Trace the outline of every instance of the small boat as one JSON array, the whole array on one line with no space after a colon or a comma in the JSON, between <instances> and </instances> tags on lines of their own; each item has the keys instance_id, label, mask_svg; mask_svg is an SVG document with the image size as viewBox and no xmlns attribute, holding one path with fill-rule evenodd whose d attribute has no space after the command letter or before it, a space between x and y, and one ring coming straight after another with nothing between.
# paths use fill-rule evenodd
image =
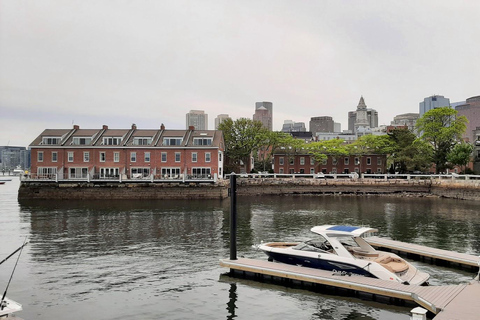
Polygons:
<instances>
[{"instance_id":1,"label":"small boat","mask_svg":"<svg viewBox=\"0 0 480 320\"><path fill-rule=\"evenodd\" d=\"M10 277L10 279L4 292L0 299L0 318L5 316L7 317L13 313L17 312L22 310L22 305L6 297L7 291L14 272L21 254L22 250L28 243L26 238L23 245L16 249L16 250L1 261L0 260L0 265L5 262L13 256L19 251L20 252L17 258L17 261Z\"/></svg>"},{"instance_id":2,"label":"small boat","mask_svg":"<svg viewBox=\"0 0 480 320\"><path fill-rule=\"evenodd\" d=\"M17 312L22 310L22 305L8 298L5 298L1 301L0 306L0 317L11 315L12 313Z\"/></svg>"},{"instance_id":3,"label":"small boat","mask_svg":"<svg viewBox=\"0 0 480 320\"><path fill-rule=\"evenodd\" d=\"M417 268L398 256L392 253L375 250L364 238L379 231L373 228L338 225L323 225L314 227L310 230L318 235L315 239L302 242L273 242L261 244L256 247L266 253L269 261L273 261L331 271L335 274L357 276L363 276L398 282L403 284L420 285L426 285L430 275L417 269Z\"/></svg>"},{"instance_id":4,"label":"small boat","mask_svg":"<svg viewBox=\"0 0 480 320\"><path fill-rule=\"evenodd\" d=\"M0 185L5 184L5 181L0 181Z\"/></svg>"}]
</instances>

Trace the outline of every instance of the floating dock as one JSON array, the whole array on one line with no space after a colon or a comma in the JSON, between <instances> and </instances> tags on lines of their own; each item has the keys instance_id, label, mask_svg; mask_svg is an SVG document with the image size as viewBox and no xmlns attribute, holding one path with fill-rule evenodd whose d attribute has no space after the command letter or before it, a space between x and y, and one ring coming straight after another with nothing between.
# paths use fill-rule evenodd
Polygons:
<instances>
[{"instance_id":1,"label":"floating dock","mask_svg":"<svg viewBox=\"0 0 480 320\"><path fill-rule=\"evenodd\" d=\"M438 262L452 266L458 266L476 271L478 271L479 265L480 257L472 255L450 251L428 247L420 245L408 243L372 236L364 239L372 246L385 251L390 251L413 258L419 258L424 261L428 260L433 263Z\"/></svg>"},{"instance_id":2,"label":"floating dock","mask_svg":"<svg viewBox=\"0 0 480 320\"><path fill-rule=\"evenodd\" d=\"M270 279L290 283L299 283L307 285L332 287L355 292L370 294L374 297L380 296L416 304L435 314L435 320L478 319L480 312L480 305L477 300L480 295L480 282L478 278L466 284L438 286L427 286L405 285L396 282L358 276L339 275L328 271L311 268L253 259L240 258L238 259L226 259L220 260L220 266L230 268L231 274L250 274L262 279ZM413 254L430 259L433 263L438 260L445 261L478 270L479 257L442 250L375 237L366 238L372 246L384 248L401 253Z\"/></svg>"}]
</instances>

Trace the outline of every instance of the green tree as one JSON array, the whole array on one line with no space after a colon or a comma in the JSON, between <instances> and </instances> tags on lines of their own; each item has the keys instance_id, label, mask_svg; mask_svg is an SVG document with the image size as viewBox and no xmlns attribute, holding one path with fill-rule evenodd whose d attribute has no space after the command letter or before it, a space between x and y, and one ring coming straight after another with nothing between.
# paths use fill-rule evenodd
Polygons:
<instances>
[{"instance_id":1,"label":"green tree","mask_svg":"<svg viewBox=\"0 0 480 320\"><path fill-rule=\"evenodd\" d=\"M393 150L389 158L393 166L394 172L405 173L412 171L420 171L425 172L431 167L432 161L432 154L433 150L431 145L422 140L418 139L416 135L406 128L395 128L388 134L393 144Z\"/></svg>"},{"instance_id":2,"label":"green tree","mask_svg":"<svg viewBox=\"0 0 480 320\"><path fill-rule=\"evenodd\" d=\"M427 111L417 122L416 127L421 134L421 138L432 146L433 150L432 159L436 166L436 172L439 173L444 171L449 165L447 160L447 156L456 144L461 141L462 135L466 130L467 117L463 116L457 117L457 111L449 107L442 107Z\"/></svg>"},{"instance_id":3,"label":"green tree","mask_svg":"<svg viewBox=\"0 0 480 320\"><path fill-rule=\"evenodd\" d=\"M223 131L225 143L225 155L230 161L226 168L225 172L230 172L232 171L239 172L241 162L248 163L252 154L254 154L260 147L264 145L267 129L263 127L261 122L245 118L241 118L234 121L231 119L227 119L220 124L218 129Z\"/></svg>"},{"instance_id":4,"label":"green tree","mask_svg":"<svg viewBox=\"0 0 480 320\"><path fill-rule=\"evenodd\" d=\"M264 171L268 168L271 171L271 161L274 152L277 148L282 147L286 147L292 145L291 141L295 139L290 134L282 132L270 131L267 130L266 132L262 133L263 137L261 137L263 144L259 149L256 155L255 169L259 171Z\"/></svg>"},{"instance_id":5,"label":"green tree","mask_svg":"<svg viewBox=\"0 0 480 320\"><path fill-rule=\"evenodd\" d=\"M310 143L304 147L308 153L312 155L317 163L318 164L325 160L330 156L337 161L343 156L348 155L348 151L344 143L344 139L330 139L332 140L327 140L315 142Z\"/></svg>"},{"instance_id":6,"label":"green tree","mask_svg":"<svg viewBox=\"0 0 480 320\"><path fill-rule=\"evenodd\" d=\"M465 172L466 166L470 161L470 158L472 153L474 149L473 145L463 142L455 145L447 156L447 160L453 165L457 165L461 167L463 167L463 172Z\"/></svg>"}]
</instances>

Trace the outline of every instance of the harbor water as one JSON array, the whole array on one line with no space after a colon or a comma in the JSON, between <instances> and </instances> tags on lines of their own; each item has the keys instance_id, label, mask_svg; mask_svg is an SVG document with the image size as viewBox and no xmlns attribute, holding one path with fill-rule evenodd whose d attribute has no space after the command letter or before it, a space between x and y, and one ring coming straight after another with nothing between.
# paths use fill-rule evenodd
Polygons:
<instances>
[{"instance_id":1,"label":"harbor water","mask_svg":"<svg viewBox=\"0 0 480 320\"><path fill-rule=\"evenodd\" d=\"M229 200L113 201L55 201L49 200L17 201L18 177L0 186L0 261L21 245L27 236L30 242L23 250L7 293L8 297L22 304L24 309L16 315L26 320L77 319L115 320L120 319L317 319L409 319L411 308L346 297L229 277L226 269L219 267L219 259L229 258ZM274 196L270 197L238 197L238 257L266 259L265 255L251 246L262 241L292 241L310 239L312 226L324 224L366 225L378 228L382 237L476 255L480 254L480 215L478 202L435 198L355 196ZM475 276L472 272L445 268L414 261L417 267L431 274L431 285L465 283ZM0 266L0 291L4 292L16 261L17 255Z\"/></svg>"}]
</instances>

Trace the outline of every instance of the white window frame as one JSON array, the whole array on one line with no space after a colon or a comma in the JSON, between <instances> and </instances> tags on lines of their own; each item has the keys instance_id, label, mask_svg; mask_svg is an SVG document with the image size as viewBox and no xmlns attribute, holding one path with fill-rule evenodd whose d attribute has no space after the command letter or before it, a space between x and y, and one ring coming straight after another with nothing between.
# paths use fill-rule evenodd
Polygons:
<instances>
[{"instance_id":1,"label":"white window frame","mask_svg":"<svg viewBox=\"0 0 480 320\"><path fill-rule=\"evenodd\" d=\"M100 168L99 175L99 176L101 179L110 178L118 178L119 176L119 168L117 167L113 168Z\"/></svg>"},{"instance_id":2,"label":"white window frame","mask_svg":"<svg viewBox=\"0 0 480 320\"><path fill-rule=\"evenodd\" d=\"M144 157L144 162L150 162L151 160L151 153L149 152L145 152Z\"/></svg>"},{"instance_id":3,"label":"white window frame","mask_svg":"<svg viewBox=\"0 0 480 320\"><path fill-rule=\"evenodd\" d=\"M92 139L91 137L73 137L71 145L89 145L91 143Z\"/></svg>"},{"instance_id":4,"label":"white window frame","mask_svg":"<svg viewBox=\"0 0 480 320\"><path fill-rule=\"evenodd\" d=\"M114 162L120 162L120 152L114 152Z\"/></svg>"},{"instance_id":5,"label":"white window frame","mask_svg":"<svg viewBox=\"0 0 480 320\"><path fill-rule=\"evenodd\" d=\"M68 153L67 151L67 161L70 162L74 162L74 153L73 151L69 151Z\"/></svg>"},{"instance_id":6,"label":"white window frame","mask_svg":"<svg viewBox=\"0 0 480 320\"><path fill-rule=\"evenodd\" d=\"M183 140L183 138L181 137L164 137L163 140L162 145L165 146L178 146L182 144Z\"/></svg>"},{"instance_id":7,"label":"white window frame","mask_svg":"<svg viewBox=\"0 0 480 320\"><path fill-rule=\"evenodd\" d=\"M284 165L284 157L279 157L279 165Z\"/></svg>"},{"instance_id":8,"label":"white window frame","mask_svg":"<svg viewBox=\"0 0 480 320\"><path fill-rule=\"evenodd\" d=\"M179 152L175 152L175 162L181 162L181 153Z\"/></svg>"},{"instance_id":9,"label":"white window frame","mask_svg":"<svg viewBox=\"0 0 480 320\"><path fill-rule=\"evenodd\" d=\"M132 167L131 169L130 167L131 178L139 178L141 179L146 178L150 176L150 168L146 167Z\"/></svg>"},{"instance_id":10,"label":"white window frame","mask_svg":"<svg viewBox=\"0 0 480 320\"><path fill-rule=\"evenodd\" d=\"M134 136L132 145L150 145L152 142L152 137L135 137Z\"/></svg>"},{"instance_id":11,"label":"white window frame","mask_svg":"<svg viewBox=\"0 0 480 320\"><path fill-rule=\"evenodd\" d=\"M205 162L211 162L211 154L210 152L206 152L205 155Z\"/></svg>"},{"instance_id":12,"label":"white window frame","mask_svg":"<svg viewBox=\"0 0 480 320\"><path fill-rule=\"evenodd\" d=\"M196 146L208 146L212 145L213 139L212 137L203 137L201 138L194 138L193 140L193 144Z\"/></svg>"},{"instance_id":13,"label":"white window frame","mask_svg":"<svg viewBox=\"0 0 480 320\"><path fill-rule=\"evenodd\" d=\"M37 177L41 179L46 178L50 179L54 178L57 173L57 168L55 167L37 167Z\"/></svg>"},{"instance_id":14,"label":"white window frame","mask_svg":"<svg viewBox=\"0 0 480 320\"><path fill-rule=\"evenodd\" d=\"M164 163L168 161L168 156L167 152L161 152L161 162L165 162Z\"/></svg>"},{"instance_id":15,"label":"white window frame","mask_svg":"<svg viewBox=\"0 0 480 320\"><path fill-rule=\"evenodd\" d=\"M120 137L104 137L102 143L102 145L120 145L122 140L122 138Z\"/></svg>"},{"instance_id":16,"label":"white window frame","mask_svg":"<svg viewBox=\"0 0 480 320\"><path fill-rule=\"evenodd\" d=\"M300 165L305 165L305 157L300 157Z\"/></svg>"},{"instance_id":17,"label":"white window frame","mask_svg":"<svg viewBox=\"0 0 480 320\"><path fill-rule=\"evenodd\" d=\"M367 159L366 163L367 165L371 165L371 157L367 157L366 161Z\"/></svg>"},{"instance_id":18,"label":"white window frame","mask_svg":"<svg viewBox=\"0 0 480 320\"><path fill-rule=\"evenodd\" d=\"M99 155L99 161L101 162L105 162L106 160L106 152L100 152Z\"/></svg>"},{"instance_id":19,"label":"white window frame","mask_svg":"<svg viewBox=\"0 0 480 320\"><path fill-rule=\"evenodd\" d=\"M88 167L71 167L69 168L68 169L68 173L69 179L87 179L88 175ZM72 176L72 172L73 170L73 174Z\"/></svg>"},{"instance_id":20,"label":"white window frame","mask_svg":"<svg viewBox=\"0 0 480 320\"><path fill-rule=\"evenodd\" d=\"M198 158L198 156L197 152L193 152L192 155L192 162L197 162Z\"/></svg>"},{"instance_id":21,"label":"white window frame","mask_svg":"<svg viewBox=\"0 0 480 320\"><path fill-rule=\"evenodd\" d=\"M137 156L136 152L130 152L130 162L136 162Z\"/></svg>"},{"instance_id":22,"label":"white window frame","mask_svg":"<svg viewBox=\"0 0 480 320\"><path fill-rule=\"evenodd\" d=\"M349 157L345 157L344 160L344 165L349 165L349 159L350 161Z\"/></svg>"},{"instance_id":23,"label":"white window frame","mask_svg":"<svg viewBox=\"0 0 480 320\"><path fill-rule=\"evenodd\" d=\"M44 160L44 152L42 151L38 151L37 154L37 162L43 162Z\"/></svg>"},{"instance_id":24,"label":"white window frame","mask_svg":"<svg viewBox=\"0 0 480 320\"><path fill-rule=\"evenodd\" d=\"M90 152L86 151L84 152L83 153L83 162L90 162Z\"/></svg>"},{"instance_id":25,"label":"white window frame","mask_svg":"<svg viewBox=\"0 0 480 320\"><path fill-rule=\"evenodd\" d=\"M54 151L56 152L52 152L52 162L58 162L58 152Z\"/></svg>"}]
</instances>

